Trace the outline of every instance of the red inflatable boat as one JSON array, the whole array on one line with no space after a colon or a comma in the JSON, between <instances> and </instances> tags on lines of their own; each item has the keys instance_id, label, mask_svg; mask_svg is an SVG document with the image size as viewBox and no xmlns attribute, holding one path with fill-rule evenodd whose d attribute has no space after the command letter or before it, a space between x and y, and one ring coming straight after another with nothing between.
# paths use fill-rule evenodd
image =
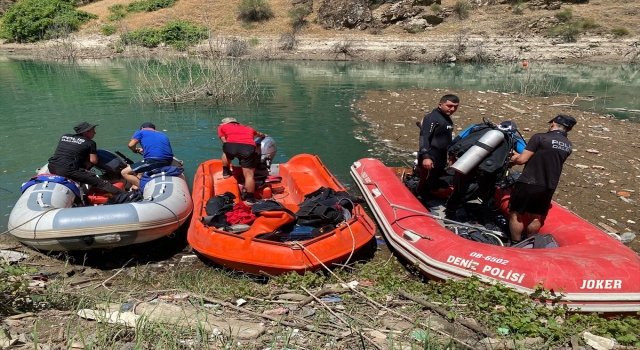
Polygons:
<instances>
[{"instance_id":1,"label":"red inflatable boat","mask_svg":"<svg viewBox=\"0 0 640 350\"><path fill-rule=\"evenodd\" d=\"M387 241L395 252L407 260L418 265L423 274L433 279L464 278L475 274L488 283L501 282L519 292L530 294L539 285L563 295L562 301L574 310L620 314L640 311L640 257L636 253L588 222L554 202L540 233L551 233L560 247L549 249L525 249L505 247L472 241L461 237L444 227L440 220L436 220L404 185L395 169L387 167L379 160L368 158L354 162L351 173L374 214ZM509 194L499 191L500 208L505 212Z\"/></svg>"}]
</instances>

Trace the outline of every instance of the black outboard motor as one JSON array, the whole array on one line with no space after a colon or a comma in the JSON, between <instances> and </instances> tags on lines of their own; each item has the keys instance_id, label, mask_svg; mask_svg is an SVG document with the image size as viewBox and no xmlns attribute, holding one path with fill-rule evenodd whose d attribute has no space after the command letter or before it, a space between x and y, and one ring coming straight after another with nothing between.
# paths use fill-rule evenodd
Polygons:
<instances>
[{"instance_id":1,"label":"black outboard motor","mask_svg":"<svg viewBox=\"0 0 640 350\"><path fill-rule=\"evenodd\" d=\"M116 180L121 178L121 171L127 166L125 162L118 156L110 151L98 149L97 151L98 159L98 163L94 165L97 169L101 170L105 179L110 180Z\"/></svg>"}]
</instances>

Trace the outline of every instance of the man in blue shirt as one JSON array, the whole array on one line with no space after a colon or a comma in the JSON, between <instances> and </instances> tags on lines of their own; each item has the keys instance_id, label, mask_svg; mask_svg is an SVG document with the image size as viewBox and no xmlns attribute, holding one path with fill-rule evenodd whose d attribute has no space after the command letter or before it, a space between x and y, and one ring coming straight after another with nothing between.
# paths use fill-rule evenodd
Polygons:
<instances>
[{"instance_id":1,"label":"man in blue shirt","mask_svg":"<svg viewBox=\"0 0 640 350\"><path fill-rule=\"evenodd\" d=\"M122 175L124 179L131 183L133 189L137 189L140 184L140 177L142 173L171 164L173 160L173 154L169 139L164 133L157 131L155 125L149 122L146 122L141 125L140 130L136 131L132 137L128 145L132 152L142 154L144 158L141 162L137 162L130 165L126 168L122 170ZM138 143L143 147L137 148Z\"/></svg>"},{"instance_id":2,"label":"man in blue shirt","mask_svg":"<svg viewBox=\"0 0 640 350\"><path fill-rule=\"evenodd\" d=\"M505 121L496 126L489 123L483 123L470 126L459 134L452 142L448 149L450 156L460 156L476 144L477 140L489 130L498 129L504 133L504 141L485 157L483 161L465 175L457 171L454 176L454 189L446 203L445 216L449 219L455 220L457 211L463 203L463 200L467 197L472 183L477 182L476 196L484 203L489 203L495 194L496 184L504 175L509 165L509 156L512 151L520 152L525 149L527 143L521 138L516 136L516 124L511 121Z\"/></svg>"}]
</instances>

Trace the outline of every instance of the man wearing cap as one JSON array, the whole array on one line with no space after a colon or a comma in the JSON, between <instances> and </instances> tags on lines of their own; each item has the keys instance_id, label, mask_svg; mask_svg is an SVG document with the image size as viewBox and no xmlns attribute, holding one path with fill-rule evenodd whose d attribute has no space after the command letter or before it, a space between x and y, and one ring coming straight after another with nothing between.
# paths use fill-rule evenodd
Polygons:
<instances>
[{"instance_id":1,"label":"man wearing cap","mask_svg":"<svg viewBox=\"0 0 640 350\"><path fill-rule=\"evenodd\" d=\"M141 126L139 130L135 132L128 144L129 148L132 152L142 154L144 159L141 161L132 164L123 169L121 173L124 178L134 186L133 189L137 189L140 184L140 179L138 175L151 170L170 165L173 161L173 151L169 139L164 133L157 131L155 125L149 122L145 122ZM138 143L143 147L137 148Z\"/></svg>"},{"instance_id":2,"label":"man wearing cap","mask_svg":"<svg viewBox=\"0 0 640 350\"><path fill-rule=\"evenodd\" d=\"M572 143L567 139L567 134L577 122L572 116L560 114L551 120L548 132L533 135L522 154L514 152L510 160L515 165L526 164L522 173L516 182L509 204L510 214L509 226L513 243L517 243L523 239L538 233L549 210L552 198L559 181L563 165L572 151ZM527 213L529 220L528 226L524 226L523 217ZM523 232L527 233L526 237L522 237Z\"/></svg>"},{"instance_id":3,"label":"man wearing cap","mask_svg":"<svg viewBox=\"0 0 640 350\"><path fill-rule=\"evenodd\" d=\"M66 177L72 180L87 184L104 190L109 193L117 194L124 191L114 186L109 182L97 176L93 171L89 170L93 165L98 163L97 148L96 143L92 140L96 134L95 127L99 125L90 124L86 122L83 122L74 127L76 134L65 134L60 139L54 154L48 161L48 167L50 172L54 174Z\"/></svg>"},{"instance_id":4,"label":"man wearing cap","mask_svg":"<svg viewBox=\"0 0 640 350\"><path fill-rule=\"evenodd\" d=\"M242 125L234 118L223 118L218 128L218 134L223 144L223 153L222 157L223 173L223 178L228 178L232 175L230 165L234 158L238 158L242 169L245 182L244 187L246 191L245 201L250 204L255 202L254 192L255 188L254 173L257 161L254 137L266 137L267 135L259 132L248 126Z\"/></svg>"}]
</instances>

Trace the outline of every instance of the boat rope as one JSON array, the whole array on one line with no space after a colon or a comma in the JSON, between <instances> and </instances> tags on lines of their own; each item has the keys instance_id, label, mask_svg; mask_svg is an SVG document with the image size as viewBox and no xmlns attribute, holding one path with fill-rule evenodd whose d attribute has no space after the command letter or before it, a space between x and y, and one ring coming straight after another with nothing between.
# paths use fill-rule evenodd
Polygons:
<instances>
[{"instance_id":1,"label":"boat rope","mask_svg":"<svg viewBox=\"0 0 640 350\"><path fill-rule=\"evenodd\" d=\"M411 229L405 227L398 221L401 219L398 219L396 209L396 205L392 203L391 202L386 196L377 183L373 182L368 182L364 184L372 185L376 186L383 198L388 202L392 209L393 215L394 215L393 222L394 222L402 229L416 235L422 239L433 240L433 238L429 236L423 235ZM407 216L402 219L407 218L408 218L408 216Z\"/></svg>"},{"instance_id":2,"label":"boat rope","mask_svg":"<svg viewBox=\"0 0 640 350\"><path fill-rule=\"evenodd\" d=\"M498 236L503 236L504 232L487 229L481 226L476 226L469 224L457 221L444 218L440 216L427 213L398 205L390 203L391 207L395 209L396 208L412 212L421 215L436 219L441 220L446 223L450 223L469 228L471 228Z\"/></svg>"},{"instance_id":3,"label":"boat rope","mask_svg":"<svg viewBox=\"0 0 640 350\"><path fill-rule=\"evenodd\" d=\"M272 195L272 199L277 201L285 198L291 194L287 191L283 191L285 192L279 193L282 195L278 197L277 198L275 194Z\"/></svg>"},{"instance_id":4,"label":"boat rope","mask_svg":"<svg viewBox=\"0 0 640 350\"><path fill-rule=\"evenodd\" d=\"M337 279L344 287L349 289L356 294L362 297L366 300L372 305L379 308L386 310L393 314L411 322L417 322L408 316L391 309L386 306L379 303L374 300L362 292L346 282L325 265L323 262L310 251L305 248L300 242L294 241L293 244L297 244L302 250L308 252L312 256L323 266L325 270ZM451 339L456 342L464 346L469 349L474 349L476 348L464 342L452 337ZM426 326L442 335L451 337L451 335L439 330L433 328L429 325Z\"/></svg>"},{"instance_id":5,"label":"boat rope","mask_svg":"<svg viewBox=\"0 0 640 350\"><path fill-rule=\"evenodd\" d=\"M397 217L396 209L399 209L408 211L435 219L443 221L445 223L450 223L459 225L464 227L476 229L483 232L492 234L496 236L501 236L504 234L500 231L490 230L485 228L481 226L476 226L453 220L447 219L443 217L425 212L409 208L392 203L386 196L377 183L373 182L365 182L365 184L370 185L376 186L382 196L388 203L391 207L394 214L394 222L401 228L405 230L415 234L424 239L434 240L431 237L422 235L418 233L413 230L403 227L400 223ZM408 218L410 216L406 216L402 219Z\"/></svg>"},{"instance_id":6,"label":"boat rope","mask_svg":"<svg viewBox=\"0 0 640 350\"><path fill-rule=\"evenodd\" d=\"M200 208L200 217L202 217L203 211L206 210L206 202L204 197L205 195L205 191L206 175L204 175L204 163L201 164L202 174L203 172L202 179L202 190L201 199L203 204Z\"/></svg>"},{"instance_id":7,"label":"boat rope","mask_svg":"<svg viewBox=\"0 0 640 350\"><path fill-rule=\"evenodd\" d=\"M150 203L156 204L161 206L167 209L173 215L175 219L177 224L178 224L178 229L180 226L180 221L178 217L171 209L164 205L160 203L151 201Z\"/></svg>"},{"instance_id":8,"label":"boat rope","mask_svg":"<svg viewBox=\"0 0 640 350\"><path fill-rule=\"evenodd\" d=\"M348 265L355 252L356 245L355 238L354 234L349 223L350 222L345 222L349 231L351 235L352 241L352 248L349 256L345 263L345 265Z\"/></svg>"},{"instance_id":9,"label":"boat rope","mask_svg":"<svg viewBox=\"0 0 640 350\"><path fill-rule=\"evenodd\" d=\"M21 224L14 227L8 230L1 232L0 235L6 234L11 232L11 231L16 229L32 221L37 218L39 218L48 212L52 210L59 209L57 208L50 208L46 210L30 219ZM35 237L35 227L34 229L34 239Z\"/></svg>"},{"instance_id":10,"label":"boat rope","mask_svg":"<svg viewBox=\"0 0 640 350\"><path fill-rule=\"evenodd\" d=\"M349 230L352 240L352 247L351 252L344 265L348 265L355 251L355 244L356 246L355 238L354 234L348 221L349 220L345 220L344 222ZM346 198L344 198L351 202L352 206L355 212L355 205L350 199ZM358 216L354 215L354 219Z\"/></svg>"},{"instance_id":11,"label":"boat rope","mask_svg":"<svg viewBox=\"0 0 640 350\"><path fill-rule=\"evenodd\" d=\"M500 246L504 246L504 244L500 238L496 235L490 232L486 232L486 231L482 233L489 236L490 236L496 239Z\"/></svg>"},{"instance_id":12,"label":"boat rope","mask_svg":"<svg viewBox=\"0 0 640 350\"><path fill-rule=\"evenodd\" d=\"M355 252L356 244L355 240L355 236L348 221L345 220L343 223L346 224L347 228L348 228L351 235L352 241L352 246L351 251L349 256L344 264L344 265L348 265L349 262ZM300 242L298 241L293 241L292 244L295 245L299 246L302 250L307 252L313 257L326 269L328 269L328 267L316 256ZM357 216L354 215L354 219L357 219Z\"/></svg>"}]
</instances>

